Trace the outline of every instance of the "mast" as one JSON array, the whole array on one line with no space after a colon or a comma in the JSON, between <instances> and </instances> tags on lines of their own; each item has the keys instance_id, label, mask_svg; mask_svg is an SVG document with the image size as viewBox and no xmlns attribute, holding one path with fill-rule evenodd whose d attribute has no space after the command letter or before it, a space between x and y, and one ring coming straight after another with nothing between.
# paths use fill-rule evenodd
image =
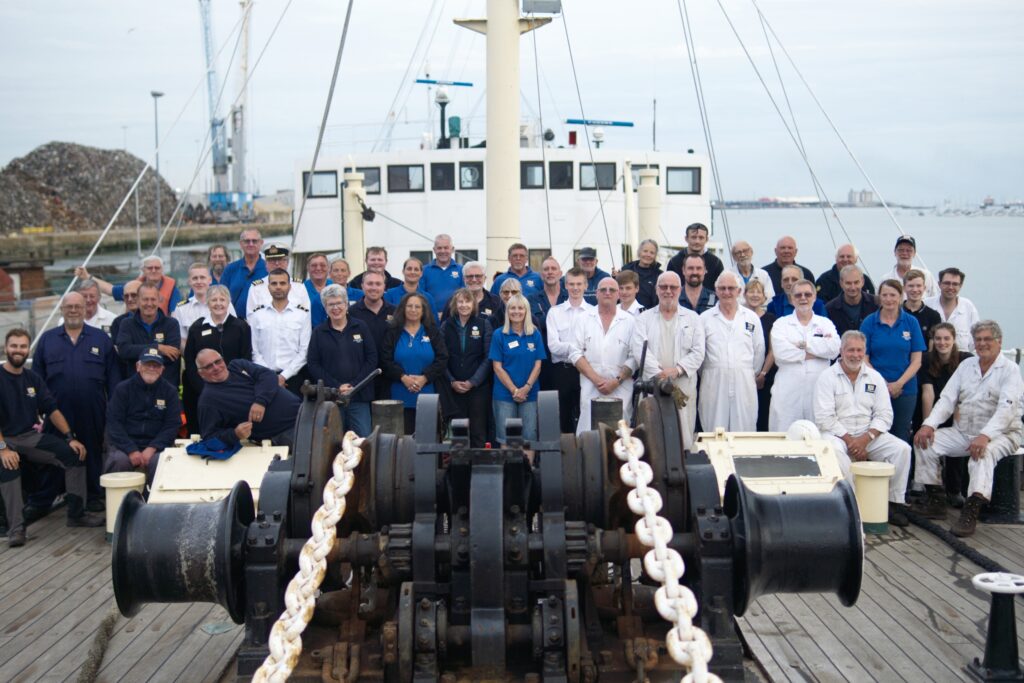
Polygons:
<instances>
[{"instance_id":1,"label":"mast","mask_svg":"<svg viewBox=\"0 0 1024 683\"><path fill-rule=\"evenodd\" d=\"M239 93L236 104L231 110L232 136L231 142L232 156L232 192L246 194L246 133L245 118L246 120L248 67L250 40L250 24L252 0L240 0L239 4L243 15L241 31L242 31L239 67Z\"/></svg>"}]
</instances>

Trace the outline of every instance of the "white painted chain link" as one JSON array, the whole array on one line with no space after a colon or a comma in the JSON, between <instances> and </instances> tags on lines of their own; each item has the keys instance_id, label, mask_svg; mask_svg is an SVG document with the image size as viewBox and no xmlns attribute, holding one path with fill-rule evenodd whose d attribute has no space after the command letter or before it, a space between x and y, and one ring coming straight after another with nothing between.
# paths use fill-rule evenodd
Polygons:
<instances>
[{"instance_id":1,"label":"white painted chain link","mask_svg":"<svg viewBox=\"0 0 1024 683\"><path fill-rule=\"evenodd\" d=\"M352 490L355 480L354 470L360 463L362 456L361 444L363 440L350 431L344 435L341 450L336 456L332 465L333 475L324 488L322 505L314 515L311 525L312 534L303 547L299 557L299 570L287 587L285 595L285 609L272 628L269 638L270 653L254 676L253 683L284 683L292 673L302 651L301 635L313 616L316 594L323 580L327 567L326 558L332 549L336 539L336 526L345 512L346 504L345 496Z\"/></svg>"},{"instance_id":2,"label":"white painted chain link","mask_svg":"<svg viewBox=\"0 0 1024 683\"><path fill-rule=\"evenodd\" d=\"M691 622L698 610L697 600L692 591L679 583L685 572L684 560L677 551L667 546L673 535L671 523L665 518L658 515L663 503L658 491L648 486L653 480L653 470L649 464L641 460L645 450L642 442L631 435L631 430L625 421L619 421L618 438L613 445L615 455L624 462L620 469L620 476L623 482L632 488L627 497L628 508L640 517L635 526L635 531L641 543L652 549L646 553L643 562L646 573L663 585L656 590L655 604L660 616L673 625L666 637L667 649L673 660L688 670L681 683L721 683L719 677L708 672L708 663L712 656L712 645L706 633Z\"/></svg>"}]
</instances>

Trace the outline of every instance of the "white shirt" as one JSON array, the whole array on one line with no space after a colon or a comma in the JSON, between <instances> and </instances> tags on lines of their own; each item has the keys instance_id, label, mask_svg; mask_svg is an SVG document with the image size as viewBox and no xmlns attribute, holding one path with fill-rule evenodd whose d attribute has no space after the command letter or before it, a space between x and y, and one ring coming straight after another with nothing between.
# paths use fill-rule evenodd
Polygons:
<instances>
[{"instance_id":1,"label":"white shirt","mask_svg":"<svg viewBox=\"0 0 1024 683\"><path fill-rule=\"evenodd\" d=\"M308 347L311 335L310 314L308 310L289 301L284 310L279 312L272 306L263 306L252 312L247 320L252 330L253 361L277 372L287 380L298 373L306 364Z\"/></svg>"},{"instance_id":2,"label":"white shirt","mask_svg":"<svg viewBox=\"0 0 1024 683\"><path fill-rule=\"evenodd\" d=\"M717 305L699 316L704 329L705 343L705 352L702 369L718 368L727 369L751 369L754 376L759 373L764 363L766 351L761 323L759 317L749 309L739 306L732 321L728 320Z\"/></svg>"},{"instance_id":3,"label":"white shirt","mask_svg":"<svg viewBox=\"0 0 1024 683\"><path fill-rule=\"evenodd\" d=\"M117 315L106 309L101 305L99 305L95 314L93 317L85 320L85 324L100 329L109 335L111 331L111 326ZM63 325L63 320L58 323Z\"/></svg>"},{"instance_id":4,"label":"white shirt","mask_svg":"<svg viewBox=\"0 0 1024 683\"><path fill-rule=\"evenodd\" d=\"M937 428L950 417L957 414L956 427L966 434L973 436L983 434L991 438L1015 435L1018 444L1022 430L1022 395L1024 391L1024 381L1017 366L1001 354L983 376L978 357L967 358L961 362L943 390L931 413L924 421L924 425Z\"/></svg>"},{"instance_id":5,"label":"white shirt","mask_svg":"<svg viewBox=\"0 0 1024 683\"><path fill-rule=\"evenodd\" d=\"M272 298L269 292L267 277L251 282L246 305L246 320L258 306L271 306ZM289 302L293 305L300 305L308 311L312 310L308 292L303 282L292 278L289 294Z\"/></svg>"},{"instance_id":6,"label":"white shirt","mask_svg":"<svg viewBox=\"0 0 1024 683\"><path fill-rule=\"evenodd\" d=\"M937 310L942 321L952 324L956 329L956 341L959 349L964 350L974 351L974 345L971 327L981 319L973 302L962 296L958 296L957 305L947 318L940 297L936 296L924 300L925 305Z\"/></svg>"},{"instance_id":7,"label":"white shirt","mask_svg":"<svg viewBox=\"0 0 1024 683\"><path fill-rule=\"evenodd\" d=\"M549 309L546 320L548 346L552 363L573 362L569 359L573 338L573 329L581 315L596 307L582 300L579 306L572 306L570 299Z\"/></svg>"},{"instance_id":8,"label":"white shirt","mask_svg":"<svg viewBox=\"0 0 1024 683\"><path fill-rule=\"evenodd\" d=\"M755 280L761 282L764 289L765 298L766 302L770 302L776 294L769 274L764 269L754 266L749 278L744 277L735 265L727 270L734 273L740 278L741 286L741 293L739 299L739 305L744 305L745 299L742 292L750 281Z\"/></svg>"},{"instance_id":9,"label":"white shirt","mask_svg":"<svg viewBox=\"0 0 1024 683\"><path fill-rule=\"evenodd\" d=\"M635 331L635 318L619 308L615 307L615 315L606 332L597 307L592 307L579 316L574 327L569 360L574 366L580 358L585 358L596 373L605 377L615 377L621 375L622 368L628 368L631 374L636 368L638 361L633 358L632 347Z\"/></svg>"},{"instance_id":10,"label":"white shirt","mask_svg":"<svg viewBox=\"0 0 1024 683\"><path fill-rule=\"evenodd\" d=\"M184 344L187 338L189 329L193 323L201 318L210 318L210 313L208 305L204 302L199 302L194 296L186 302L179 304L170 316L178 321L181 329L181 336L182 344ZM229 301L228 315L237 315L232 304Z\"/></svg>"},{"instance_id":11,"label":"white shirt","mask_svg":"<svg viewBox=\"0 0 1024 683\"><path fill-rule=\"evenodd\" d=\"M704 327L700 316L680 305L676 310L675 342L672 357L677 367L681 368L686 376L695 378L705 356ZM661 339L661 329L662 313L658 306L643 312L636 320L636 333L632 342L632 354L638 367L643 350L643 342L647 341L647 348L642 375L642 379L651 379L664 369L659 361L662 356Z\"/></svg>"},{"instance_id":12,"label":"white shirt","mask_svg":"<svg viewBox=\"0 0 1024 683\"><path fill-rule=\"evenodd\" d=\"M827 318L814 314L807 326L802 325L798 319L796 313L780 317L774 324L771 333L771 345L780 374L788 368L801 367L805 375L813 375L815 380L820 372L829 367L830 361L838 355L840 348L840 338L833 323ZM800 342L805 342L805 348L798 347ZM806 358L807 353L813 354L814 358ZM812 390L809 385L806 390Z\"/></svg>"},{"instance_id":13,"label":"white shirt","mask_svg":"<svg viewBox=\"0 0 1024 683\"><path fill-rule=\"evenodd\" d=\"M819 375L814 389L815 393L814 412L815 422L823 434L831 434L840 438L845 435L859 436L871 428L883 434L890 429L894 417L885 379L875 370L863 362L855 381L851 382L839 361Z\"/></svg>"},{"instance_id":14,"label":"white shirt","mask_svg":"<svg viewBox=\"0 0 1024 683\"><path fill-rule=\"evenodd\" d=\"M645 309L635 298L631 305L626 309L622 309L621 303L619 304L619 308L634 316L634 317L640 315Z\"/></svg>"},{"instance_id":15,"label":"white shirt","mask_svg":"<svg viewBox=\"0 0 1024 683\"><path fill-rule=\"evenodd\" d=\"M922 272L924 276L925 291L923 296L927 298L939 296L939 289L934 277L930 271L921 266L915 265L912 268ZM904 281L902 276L898 274L897 269L898 263L888 272L882 276L881 280L876 281L876 288L883 281L887 279L893 279L903 284ZM904 295L904 301L907 296Z\"/></svg>"}]
</instances>

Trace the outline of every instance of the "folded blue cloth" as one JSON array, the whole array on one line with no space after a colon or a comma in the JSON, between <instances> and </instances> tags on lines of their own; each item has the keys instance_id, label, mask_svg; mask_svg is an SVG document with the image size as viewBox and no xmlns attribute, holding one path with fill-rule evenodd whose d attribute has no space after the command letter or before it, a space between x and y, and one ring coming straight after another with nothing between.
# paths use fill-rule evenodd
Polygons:
<instances>
[{"instance_id":1,"label":"folded blue cloth","mask_svg":"<svg viewBox=\"0 0 1024 683\"><path fill-rule=\"evenodd\" d=\"M241 449L241 443L236 443L232 445L225 443L217 438L212 438L194 443L186 447L186 453L208 459L227 460Z\"/></svg>"}]
</instances>

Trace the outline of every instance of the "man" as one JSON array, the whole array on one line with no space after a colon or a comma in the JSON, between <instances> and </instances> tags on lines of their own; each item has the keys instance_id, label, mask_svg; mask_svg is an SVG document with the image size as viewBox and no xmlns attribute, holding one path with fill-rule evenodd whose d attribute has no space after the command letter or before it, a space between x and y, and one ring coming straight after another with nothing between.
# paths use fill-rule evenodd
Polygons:
<instances>
[{"instance_id":1,"label":"man","mask_svg":"<svg viewBox=\"0 0 1024 683\"><path fill-rule=\"evenodd\" d=\"M85 301L85 324L101 330L109 336L111 335L111 327L117 315L100 305L100 290L98 284L95 280L87 279L78 284L76 291L82 295Z\"/></svg>"},{"instance_id":2,"label":"man","mask_svg":"<svg viewBox=\"0 0 1024 683\"><path fill-rule=\"evenodd\" d=\"M177 387L180 381L179 360L181 352L180 326L177 320L165 316L158 305L159 293L151 284L142 284L138 291L139 306L137 311L120 325L115 344L116 351L121 360L134 364L149 346L157 344L164 359L164 377L173 385Z\"/></svg>"},{"instance_id":3,"label":"man","mask_svg":"<svg viewBox=\"0 0 1024 683\"><path fill-rule=\"evenodd\" d=\"M395 308L383 300L385 277L381 272L367 271L362 280L364 294L363 298L351 305L349 311L350 316L365 323L369 328L377 349L378 359L382 357L385 332L390 324ZM390 399L390 380L381 375L375 379L375 396L377 400Z\"/></svg>"},{"instance_id":4,"label":"man","mask_svg":"<svg viewBox=\"0 0 1024 683\"><path fill-rule=\"evenodd\" d=\"M791 291L794 284L803 278L801 268L795 265L783 267L781 281L781 290L768 302L767 311L772 313L778 318L792 314L794 310L793 303L791 299ZM813 312L823 317L827 317L827 312L823 303L815 297Z\"/></svg>"},{"instance_id":5,"label":"man","mask_svg":"<svg viewBox=\"0 0 1024 683\"><path fill-rule=\"evenodd\" d=\"M906 297L903 303L903 309L917 320L926 341L930 341L932 328L943 321L940 314L933 308L925 304L923 298L925 290L925 276L920 270L910 269L904 277L904 292Z\"/></svg>"},{"instance_id":6,"label":"man","mask_svg":"<svg viewBox=\"0 0 1024 683\"><path fill-rule=\"evenodd\" d=\"M263 246L263 241L260 231L255 228L247 228L240 233L239 244L242 251L242 257L226 266L220 278L220 283L228 287L231 293L232 305L244 317L250 285L255 281L265 277L268 271L266 262L260 254Z\"/></svg>"},{"instance_id":7,"label":"man","mask_svg":"<svg viewBox=\"0 0 1024 683\"><path fill-rule=\"evenodd\" d=\"M808 268L796 263L796 256L798 251L795 239L790 236L784 236L778 240L774 251L776 258L773 262L763 267L771 279L774 291L778 294L782 289L782 271L785 266L794 265L801 269L801 277L814 283L814 275Z\"/></svg>"},{"instance_id":8,"label":"man","mask_svg":"<svg viewBox=\"0 0 1024 683\"><path fill-rule=\"evenodd\" d=\"M253 361L257 364L277 372L279 384L297 395L308 374L306 370L307 351L311 335L310 314L308 309L291 301L289 294L293 284L286 270L274 268L267 277L271 300L270 305L262 305L252 312L248 321L252 329Z\"/></svg>"},{"instance_id":9,"label":"man","mask_svg":"<svg viewBox=\"0 0 1024 683\"><path fill-rule=\"evenodd\" d=\"M679 411L684 448L689 448L692 444L697 412L697 374L705 355L705 339L703 323L696 313L679 305L681 283L678 275L670 271L660 275L657 280L658 305L641 313L636 319L636 334L632 341L632 354L638 366L643 355L645 361L640 373L643 380L668 379L686 396L686 403ZM646 357L643 353L643 342L647 342Z\"/></svg>"},{"instance_id":10,"label":"man","mask_svg":"<svg viewBox=\"0 0 1024 683\"><path fill-rule=\"evenodd\" d=\"M709 237L708 227L701 223L693 223L686 228L685 237L687 244L687 248L677 253L669 262L667 266L667 272L676 272L685 283L686 278L684 271L686 256L691 255L701 256L704 262L705 278L702 285L712 292L718 276L724 269L724 265L718 257L705 248Z\"/></svg>"},{"instance_id":11,"label":"man","mask_svg":"<svg viewBox=\"0 0 1024 683\"><path fill-rule=\"evenodd\" d=\"M639 278L636 272L629 270L623 270L616 275L615 279L619 287L619 307L634 316L638 315L645 309L637 300L637 295L639 291Z\"/></svg>"},{"instance_id":12,"label":"man","mask_svg":"<svg viewBox=\"0 0 1024 683\"><path fill-rule=\"evenodd\" d=\"M34 372L24 367L29 352L30 338L26 330L15 328L7 333L5 341L6 360L0 368L0 476L0 488L8 521L8 543L10 547L23 546L26 541L20 466L22 460L40 465L53 465L63 469L68 502L67 525L71 527L96 527L105 525L104 517L86 513L84 507L87 494L86 471L84 464L87 452L85 446L77 439L42 379ZM48 417L49 421L63 437L37 431L33 428L41 415Z\"/></svg>"},{"instance_id":13,"label":"man","mask_svg":"<svg viewBox=\"0 0 1024 683\"><path fill-rule=\"evenodd\" d=\"M384 300L390 304L397 307L406 294L416 292L423 295L436 318L441 312L435 299L424 289L422 281L423 267L419 259L410 256L403 264L403 282L399 286L385 290Z\"/></svg>"},{"instance_id":14,"label":"man","mask_svg":"<svg viewBox=\"0 0 1024 683\"><path fill-rule=\"evenodd\" d=\"M98 482L102 468L106 405L109 394L121 379L120 369L113 343L105 332L84 324L86 306L82 294L71 292L61 301L62 325L45 332L38 339L33 359L33 371L47 386L56 401L61 413L86 449L87 505L91 511L102 511L105 495ZM42 475L39 488L28 497L29 517L34 517L48 509L60 492L62 478L53 469Z\"/></svg>"},{"instance_id":15,"label":"man","mask_svg":"<svg viewBox=\"0 0 1024 683\"><path fill-rule=\"evenodd\" d=\"M383 275L385 282L385 290L401 285L402 281L392 276L386 269L388 258L387 250L383 247L377 246L370 246L365 253L366 271L358 275L349 282L348 286L358 290L362 290L362 280L366 273L371 272L376 272Z\"/></svg>"},{"instance_id":16,"label":"man","mask_svg":"<svg viewBox=\"0 0 1024 683\"><path fill-rule=\"evenodd\" d=\"M897 260L892 270L885 274L881 280L894 279L902 283L907 272L912 269L916 269L924 274L925 282L925 299L938 296L939 290L932 274L922 266L915 266L913 262L916 255L916 241L914 237L907 235L901 235L897 240L894 250L894 254Z\"/></svg>"},{"instance_id":17,"label":"man","mask_svg":"<svg viewBox=\"0 0 1024 683\"><path fill-rule=\"evenodd\" d=\"M695 312L699 315L712 307L716 304L715 292L704 285L706 280L705 261L699 254L687 254L683 260L683 280L685 284L679 300L684 307ZM668 272L676 272L672 270Z\"/></svg>"},{"instance_id":18,"label":"man","mask_svg":"<svg viewBox=\"0 0 1024 683\"><path fill-rule=\"evenodd\" d=\"M125 312L115 318L111 325L110 336L111 340L116 342L122 323L133 315L138 309L138 290L142 283L133 280L125 284L123 295L125 307ZM130 377L134 369L133 363L124 361L118 358L121 378Z\"/></svg>"},{"instance_id":19,"label":"man","mask_svg":"<svg viewBox=\"0 0 1024 683\"><path fill-rule=\"evenodd\" d=\"M730 270L740 276L741 286L745 289L746 285L752 280L758 281L762 284L766 301L770 301L775 295L775 290L770 277L766 271L753 265L753 248L747 241L739 241L734 243L730 253L735 266ZM740 303L743 306L744 298L741 292Z\"/></svg>"},{"instance_id":20,"label":"man","mask_svg":"<svg viewBox=\"0 0 1024 683\"><path fill-rule=\"evenodd\" d=\"M592 247L583 247L579 253L579 259L578 266L584 273L587 278L587 286L584 295L585 300L593 304L597 302L596 293L599 282L610 275L606 272L597 267L597 251Z\"/></svg>"},{"instance_id":21,"label":"man","mask_svg":"<svg viewBox=\"0 0 1024 683\"><path fill-rule=\"evenodd\" d=\"M314 328L328 319L320 297L320 292L327 286L334 283L329 277L329 264L326 255L319 253L314 253L307 257L306 262L307 279L302 283L306 290L310 305L311 326Z\"/></svg>"},{"instance_id":22,"label":"man","mask_svg":"<svg viewBox=\"0 0 1024 683\"><path fill-rule=\"evenodd\" d=\"M424 266L421 284L423 290L433 298L438 308L435 312L445 309L452 294L458 289L464 286L461 266L453 260L454 248L451 236L446 234L440 234L435 237L433 248L435 258Z\"/></svg>"},{"instance_id":23,"label":"man","mask_svg":"<svg viewBox=\"0 0 1024 683\"><path fill-rule=\"evenodd\" d=\"M139 282L149 284L155 287L159 293L159 306L165 315L169 315L174 311L179 299L175 280L165 275L163 261L159 256L151 255L143 259L140 275L137 279ZM102 293L112 297L117 301L122 301L126 284L113 285L97 277L92 277L84 267L77 267L74 274L81 280L93 280Z\"/></svg>"},{"instance_id":24,"label":"man","mask_svg":"<svg viewBox=\"0 0 1024 683\"><path fill-rule=\"evenodd\" d=\"M109 444L104 472L125 472L141 469L147 473L147 486L152 484L160 454L166 448L172 446L181 424L181 406L177 389L161 377L164 360L157 345L147 347L136 363L136 374L120 383L112 392L107 413L107 436Z\"/></svg>"},{"instance_id":25,"label":"man","mask_svg":"<svg viewBox=\"0 0 1024 683\"><path fill-rule=\"evenodd\" d=\"M251 283L247 297L246 306L244 316L247 320L252 313L260 307L269 307L271 300L267 278L262 278ZM289 250L282 245L275 243L268 246L264 251L264 257L268 273L277 270L282 270L287 274ZM296 285L289 288L289 300L296 306L300 306L307 311L311 310L310 294L300 280L290 280Z\"/></svg>"},{"instance_id":26,"label":"man","mask_svg":"<svg viewBox=\"0 0 1024 683\"><path fill-rule=\"evenodd\" d=\"M859 255L853 244L844 244L837 249L834 265L819 277L815 283L818 290L817 299L823 301L827 304L840 295L844 290L841 284L840 273L846 266L857 265ZM863 290L869 294L874 295L875 288L869 276L863 273Z\"/></svg>"},{"instance_id":27,"label":"man","mask_svg":"<svg viewBox=\"0 0 1024 683\"><path fill-rule=\"evenodd\" d=\"M941 292L939 296L925 299L924 304L937 311L942 322L948 322L956 328L957 332L956 339L958 347L962 350L974 351L972 332L973 325L979 321L980 316L974 304L968 299L959 295L966 275L956 267L943 269L939 274L939 284Z\"/></svg>"},{"instance_id":28,"label":"man","mask_svg":"<svg viewBox=\"0 0 1024 683\"><path fill-rule=\"evenodd\" d=\"M203 349L197 356L197 368L206 385L199 402L200 433L204 440L215 438L230 446L247 439L257 443L268 439L275 445L291 446L294 438L294 426L301 399L280 386L276 372L251 362L236 358L227 366L223 358L215 349Z\"/></svg>"},{"instance_id":29,"label":"man","mask_svg":"<svg viewBox=\"0 0 1024 683\"><path fill-rule=\"evenodd\" d=\"M777 319L772 328L770 339L778 370L772 390L769 420L769 430L775 432L785 432L795 420L814 420L814 392L810 389L840 351L840 339L832 322L827 318L814 314L813 307L817 290L812 281L800 278L790 289L795 312Z\"/></svg>"},{"instance_id":30,"label":"man","mask_svg":"<svg viewBox=\"0 0 1024 683\"><path fill-rule=\"evenodd\" d=\"M463 266L463 277L467 287L474 296L477 304L479 314L489 318L495 330L504 319L504 307L499 295L490 292L484 287L485 275L485 267L483 263L476 261L470 261Z\"/></svg>"},{"instance_id":31,"label":"man","mask_svg":"<svg viewBox=\"0 0 1024 683\"><path fill-rule=\"evenodd\" d=\"M705 337L705 354L701 368L700 417L702 428L709 431L722 426L728 431L751 432L756 430L758 403L756 379L764 364L766 352L760 318L751 310L738 304L742 289L737 274L726 271L721 274L716 283L717 305L700 315Z\"/></svg>"},{"instance_id":32,"label":"man","mask_svg":"<svg viewBox=\"0 0 1024 683\"><path fill-rule=\"evenodd\" d=\"M226 246L220 244L216 244L209 247L207 254L207 264L209 268L211 279L211 284L221 284L222 275L228 263L229 258Z\"/></svg>"},{"instance_id":33,"label":"man","mask_svg":"<svg viewBox=\"0 0 1024 683\"><path fill-rule=\"evenodd\" d=\"M859 330L861 324L866 317L879 309L874 296L866 291L865 276L859 267L853 263L843 267L840 276L842 294L829 301L825 307L827 316L835 325L837 332L841 337L847 330Z\"/></svg>"},{"instance_id":34,"label":"man","mask_svg":"<svg viewBox=\"0 0 1024 683\"><path fill-rule=\"evenodd\" d=\"M551 308L546 317L547 340L551 361L551 380L559 395L560 423L561 433L575 433L580 415L580 374L571 358L573 350L574 331L581 323L583 315L594 307L585 301L583 297L586 286L586 277L581 269L573 268L565 274L565 283L568 296L567 300Z\"/></svg>"},{"instance_id":35,"label":"man","mask_svg":"<svg viewBox=\"0 0 1024 683\"><path fill-rule=\"evenodd\" d=\"M508 278L516 278L522 285L522 291L526 297L543 288L543 283L539 275L528 267L528 251L526 245L519 243L514 243L509 248L507 254L510 267L508 271L495 277L490 290L492 294L496 295L500 293L501 284Z\"/></svg>"},{"instance_id":36,"label":"man","mask_svg":"<svg viewBox=\"0 0 1024 683\"><path fill-rule=\"evenodd\" d=\"M568 298L568 294L562 282L562 272L560 264L557 259L552 256L547 256L542 263L541 276L544 284L542 290L530 294L527 298L531 308L531 315L541 321L546 321L547 312L554 306L563 302Z\"/></svg>"},{"instance_id":37,"label":"man","mask_svg":"<svg viewBox=\"0 0 1024 683\"><path fill-rule=\"evenodd\" d=\"M343 258L336 258L330 262L329 275L329 279L332 283L341 285L345 287L350 303L354 303L363 297L363 290L352 287L349 281L351 274L351 270L347 261Z\"/></svg>"},{"instance_id":38,"label":"man","mask_svg":"<svg viewBox=\"0 0 1024 683\"><path fill-rule=\"evenodd\" d=\"M179 304L171 316L179 323L182 350L188 335L188 330L195 321L201 318L209 318L210 312L205 298L212 283L212 278L208 266L201 263L193 263L188 270L188 279L192 294L191 298ZM229 314L236 315L234 308L229 303Z\"/></svg>"},{"instance_id":39,"label":"man","mask_svg":"<svg viewBox=\"0 0 1024 683\"><path fill-rule=\"evenodd\" d=\"M1002 458L1015 452L1021 446L1024 384L1018 367L1002 354L1002 334L1000 326L995 321L985 320L975 324L972 332L976 356L962 360L914 438L916 464L915 481L925 485L928 497L926 513L933 518L944 518L945 491L941 485L940 457L970 457L968 498L957 521L951 529L955 535L965 537L973 534L981 507L991 498L995 466ZM955 417L953 427L938 428L949 417Z\"/></svg>"},{"instance_id":40,"label":"man","mask_svg":"<svg viewBox=\"0 0 1024 683\"><path fill-rule=\"evenodd\" d=\"M893 422L893 412L883 376L865 363L866 336L858 330L848 330L842 334L840 360L820 374L814 386L814 421L824 437L831 443L844 477L851 482L850 461L872 461L889 463L895 466L895 475L889 479L889 523L903 527L910 525L905 513L905 493L910 467L910 446L888 432Z\"/></svg>"},{"instance_id":41,"label":"man","mask_svg":"<svg viewBox=\"0 0 1024 683\"><path fill-rule=\"evenodd\" d=\"M632 411L631 401L633 384L632 376L638 364L631 351L635 328L634 317L617 307L618 285L613 278L607 277L599 282L597 289L598 306L583 312L579 319L579 324L574 327L569 360L580 373L580 405L577 435L591 428L591 401L600 396L619 398L623 404L623 418L628 424Z\"/></svg>"}]
</instances>

